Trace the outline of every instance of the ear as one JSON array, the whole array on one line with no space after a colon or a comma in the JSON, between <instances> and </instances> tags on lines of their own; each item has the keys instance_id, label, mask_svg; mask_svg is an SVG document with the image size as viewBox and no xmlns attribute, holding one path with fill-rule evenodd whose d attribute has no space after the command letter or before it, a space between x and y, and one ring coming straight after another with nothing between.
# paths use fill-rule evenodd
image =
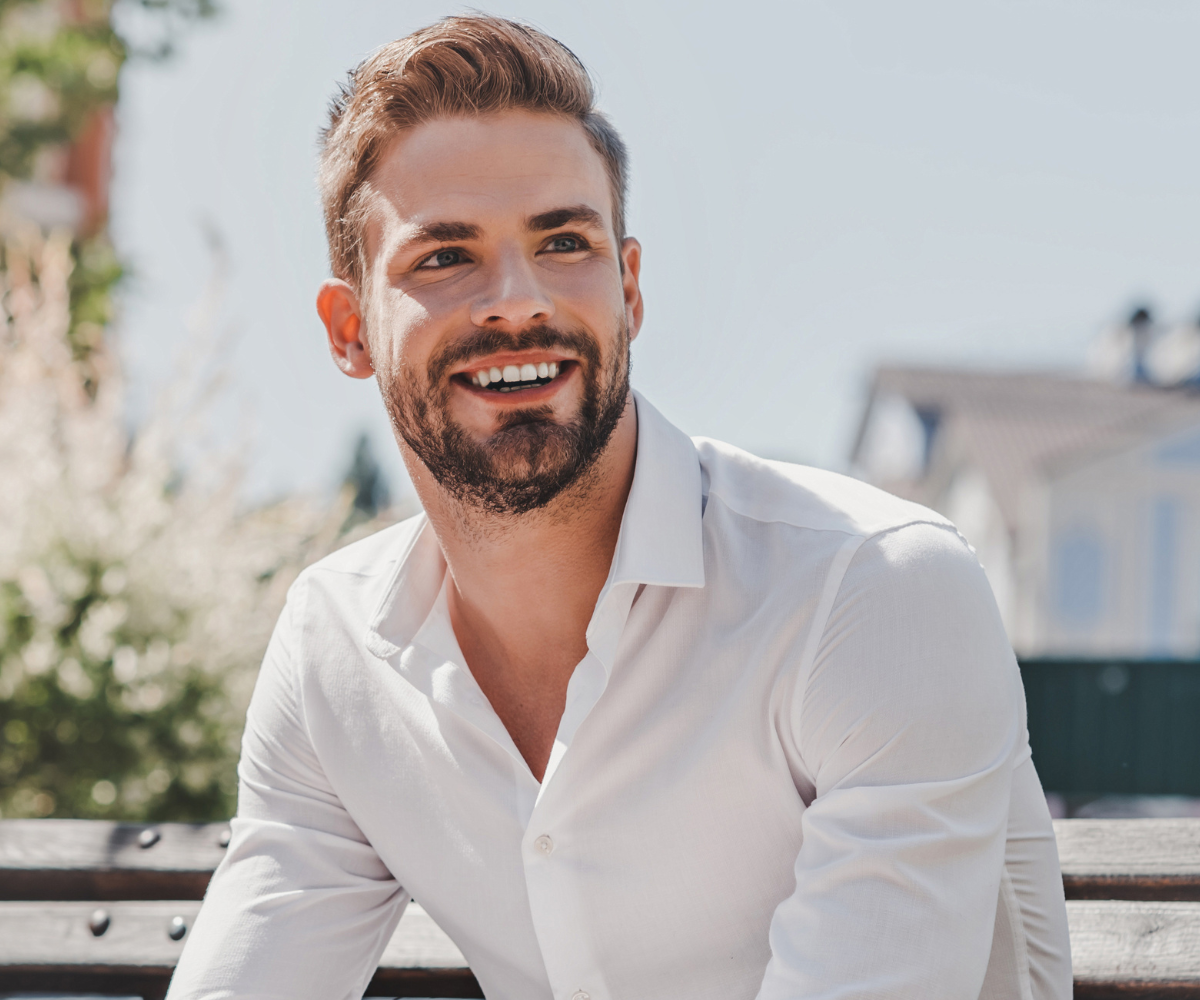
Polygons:
<instances>
[{"instance_id":1,"label":"ear","mask_svg":"<svg viewBox=\"0 0 1200 1000\"><path fill-rule=\"evenodd\" d=\"M641 247L638 240L628 236L622 243L621 252L624 269L622 281L625 304L626 320L631 341L635 339L643 322L644 304L639 284Z\"/></svg>"},{"instance_id":2,"label":"ear","mask_svg":"<svg viewBox=\"0 0 1200 1000\"><path fill-rule=\"evenodd\" d=\"M364 332L361 306L356 292L350 284L340 279L331 279L322 283L317 298L317 310L326 328L331 355L340 369L349 376L356 378L370 378L374 373Z\"/></svg>"}]
</instances>

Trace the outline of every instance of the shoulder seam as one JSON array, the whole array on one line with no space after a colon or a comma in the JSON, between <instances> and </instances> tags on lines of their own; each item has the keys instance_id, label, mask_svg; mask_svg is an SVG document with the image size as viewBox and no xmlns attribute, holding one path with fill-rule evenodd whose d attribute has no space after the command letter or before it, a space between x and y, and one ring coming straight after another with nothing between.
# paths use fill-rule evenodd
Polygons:
<instances>
[{"instance_id":1,"label":"shoulder seam","mask_svg":"<svg viewBox=\"0 0 1200 1000\"><path fill-rule=\"evenodd\" d=\"M731 503L727 498L716 491L710 489L707 495L708 500L716 499L729 511L750 521L761 524L783 524L797 529L837 533L855 537L867 537L862 533L843 528L827 527L821 527L798 522L798 518L776 517L767 518L759 517Z\"/></svg>"},{"instance_id":2,"label":"shoulder seam","mask_svg":"<svg viewBox=\"0 0 1200 1000\"><path fill-rule=\"evenodd\" d=\"M840 591L846 572L855 555L867 538L862 535L850 535L840 546L828 571L820 597L793 682L791 700L787 715L791 741L815 787L817 775L803 756L801 734L797 731L798 703L802 704L817 651L823 639L832 608Z\"/></svg>"}]
</instances>

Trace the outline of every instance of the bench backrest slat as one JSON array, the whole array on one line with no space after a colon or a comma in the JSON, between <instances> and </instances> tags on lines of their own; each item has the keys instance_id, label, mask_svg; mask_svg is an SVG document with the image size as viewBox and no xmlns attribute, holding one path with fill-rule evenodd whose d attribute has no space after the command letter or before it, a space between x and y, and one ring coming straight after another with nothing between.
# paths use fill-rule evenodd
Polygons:
<instances>
[{"instance_id":1,"label":"bench backrest slat","mask_svg":"<svg viewBox=\"0 0 1200 1000\"><path fill-rule=\"evenodd\" d=\"M229 824L132 824L79 820L0 820L0 900L124 900L201 899L215 868L224 856Z\"/></svg>"},{"instance_id":2,"label":"bench backrest slat","mask_svg":"<svg viewBox=\"0 0 1200 1000\"><path fill-rule=\"evenodd\" d=\"M128 824L75 820L0 820L0 900L111 900L200 899L213 871L225 853L221 838L228 835L228 824ZM1184 819L1094 820L1056 820L1055 829L1067 898L1079 899L1200 900L1200 821ZM152 846L141 847L138 840L148 830L159 834Z\"/></svg>"}]
</instances>

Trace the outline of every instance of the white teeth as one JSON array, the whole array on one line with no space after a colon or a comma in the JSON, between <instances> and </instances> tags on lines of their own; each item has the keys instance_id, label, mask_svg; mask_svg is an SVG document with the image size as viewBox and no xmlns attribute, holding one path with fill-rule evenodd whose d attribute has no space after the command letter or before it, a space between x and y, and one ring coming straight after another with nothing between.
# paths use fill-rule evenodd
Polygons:
<instances>
[{"instance_id":1,"label":"white teeth","mask_svg":"<svg viewBox=\"0 0 1200 1000\"><path fill-rule=\"evenodd\" d=\"M472 384L484 387L500 382L509 383L528 382L557 377L559 370L558 362L542 362L537 364L528 363L521 365L507 365L503 368L493 367L471 373L470 380ZM507 387L500 391L510 391Z\"/></svg>"}]
</instances>

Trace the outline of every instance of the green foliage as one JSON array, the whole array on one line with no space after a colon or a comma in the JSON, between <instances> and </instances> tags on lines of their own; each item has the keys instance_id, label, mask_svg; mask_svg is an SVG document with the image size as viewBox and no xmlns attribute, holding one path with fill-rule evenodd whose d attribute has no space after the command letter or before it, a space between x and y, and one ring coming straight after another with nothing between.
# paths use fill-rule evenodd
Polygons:
<instances>
[{"instance_id":1,"label":"green foliage","mask_svg":"<svg viewBox=\"0 0 1200 1000\"><path fill-rule=\"evenodd\" d=\"M124 274L124 270L106 234L102 233L89 238L73 240L71 248L73 266L69 280L69 298L70 320L68 335L74 358L85 363L102 344L105 330L114 318L113 293ZM96 372L89 371L85 386L91 396L96 392Z\"/></svg>"},{"instance_id":2,"label":"green foliage","mask_svg":"<svg viewBox=\"0 0 1200 1000\"><path fill-rule=\"evenodd\" d=\"M56 4L45 2L7 2L0 9L0 93L5 98L0 104L0 174L24 179L33 176L40 152L75 140L97 110L116 102L119 71L126 57L125 47L109 23L107 5L96 5L91 17L72 22L62 17Z\"/></svg>"},{"instance_id":3,"label":"green foliage","mask_svg":"<svg viewBox=\"0 0 1200 1000\"><path fill-rule=\"evenodd\" d=\"M96 111L116 104L120 69L129 57L165 58L173 52L178 24L213 16L217 9L213 0L127 0L124 6L157 23L153 41L139 43L121 36L113 26L111 0L82 0L69 6L60 0L0 0L0 127L0 175L27 179L35 173L39 154L77 139Z\"/></svg>"},{"instance_id":4,"label":"green foliage","mask_svg":"<svg viewBox=\"0 0 1200 1000\"><path fill-rule=\"evenodd\" d=\"M348 485L332 510L292 500L245 512L238 503L238 472L229 457L209 451L179 471L208 397L202 357L195 357L134 436L127 431L119 368L103 345L82 358L71 338L74 255L69 234L44 235L31 228L0 246L0 504L0 816L87 816L142 820L206 820L226 818L233 809L238 738L252 682L288 585L302 567L344 541L382 526L369 520L347 535L357 491Z\"/></svg>"},{"instance_id":5,"label":"green foliage","mask_svg":"<svg viewBox=\"0 0 1200 1000\"><path fill-rule=\"evenodd\" d=\"M169 427L153 421L132 441L125 433L116 362L103 348L122 268L104 231L44 239L23 229L0 248L0 490L0 816L69 816L159 820L201 820L227 817L233 810L238 729L248 687L287 581L307 558L331 542L320 516L285 505L247 517L236 515L229 489L180 489ZM114 29L112 0L0 0L0 183L62 178L70 145L117 101L120 69L128 59L169 56L179 25L215 13L213 0L118 0L139 41Z\"/></svg>"},{"instance_id":6,"label":"green foliage","mask_svg":"<svg viewBox=\"0 0 1200 1000\"><path fill-rule=\"evenodd\" d=\"M185 640L186 622L141 622L121 596L126 584L122 569L66 559L50 575L41 567L27 567L22 586L11 580L0 582L0 658L6 663L0 712L0 804L4 815L111 817L142 820L204 820L231 815L236 787L228 695L219 680L201 669ZM29 592L58 608L58 621L46 631Z\"/></svg>"},{"instance_id":7,"label":"green foliage","mask_svg":"<svg viewBox=\"0 0 1200 1000\"><path fill-rule=\"evenodd\" d=\"M173 51L178 24L214 16L217 8L213 0L125 0L124 7L155 23L154 41L138 43L122 36L112 25L112 0L83 0L69 5L59 0L0 0L0 179L30 180L43 173L61 173L69 144L76 141L97 116L117 103L120 69L129 58L164 58ZM71 281L71 340L77 358L86 358L99 344L113 316L112 295L123 272L105 232L85 234L71 246L74 259Z\"/></svg>"}]
</instances>

